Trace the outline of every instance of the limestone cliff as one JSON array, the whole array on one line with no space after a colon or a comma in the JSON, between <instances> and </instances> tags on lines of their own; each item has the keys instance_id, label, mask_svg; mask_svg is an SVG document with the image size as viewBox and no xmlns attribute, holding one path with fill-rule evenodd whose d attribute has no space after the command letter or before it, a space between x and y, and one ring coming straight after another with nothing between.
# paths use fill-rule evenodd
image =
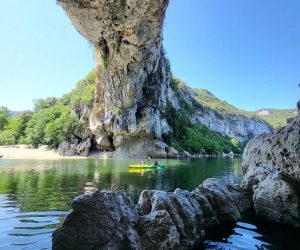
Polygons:
<instances>
[{"instance_id":1,"label":"limestone cliff","mask_svg":"<svg viewBox=\"0 0 300 250\"><path fill-rule=\"evenodd\" d=\"M62 0L58 1L65 10L79 32L92 43L96 50L97 72L97 79L94 105L90 118L90 128L95 135L99 146L103 149L113 150L117 152L115 156L127 155L129 151L133 153L139 151L153 155L166 156L166 145L161 138L169 132L170 128L161 114L166 105L166 90L169 86L169 76L165 70L165 62L162 44L162 27L168 0L133 0L125 1L121 0L109 1Z\"/></svg>"},{"instance_id":2,"label":"limestone cliff","mask_svg":"<svg viewBox=\"0 0 300 250\"><path fill-rule=\"evenodd\" d=\"M276 130L273 134L262 135L251 140L247 145L244 152L242 165L242 169L244 176L244 184L253 188L254 193L253 198L254 206L256 213L270 220L289 224L300 227L300 115L288 123L287 126Z\"/></svg>"},{"instance_id":3,"label":"limestone cliff","mask_svg":"<svg viewBox=\"0 0 300 250\"><path fill-rule=\"evenodd\" d=\"M230 136L235 138L242 142L246 141L254 137L263 133L268 133L272 131L272 128L266 122L259 119L252 113L237 108L219 99L207 90L201 89L192 89L180 80L172 78L171 81L171 87L168 91L168 99L172 101L172 105L177 109L188 106L188 111L191 118L194 123L202 124L207 126L212 130L220 133L226 136ZM173 82L179 81L177 85Z\"/></svg>"},{"instance_id":4,"label":"limestone cliff","mask_svg":"<svg viewBox=\"0 0 300 250\"><path fill-rule=\"evenodd\" d=\"M97 77L94 103L89 119L88 126L94 136L93 139L101 150L111 151L113 157L132 156L139 156L167 157L167 152L171 152L165 141L172 129L165 119L165 109L170 102L175 108L181 107L180 100L170 85L171 75L169 65L165 57L162 42L162 28L166 9L168 4L168 0L116 0L112 1L100 0L58 0L76 28L95 48L96 68ZM256 135L262 132L269 132L270 128L266 124L243 117L237 116L221 116L211 110L203 108L200 104L196 104L197 111L191 114L191 119L196 123L201 123L225 135L231 135L242 141L246 140L250 134ZM187 92L181 91L181 97L193 104L193 91Z\"/></svg>"}]
</instances>

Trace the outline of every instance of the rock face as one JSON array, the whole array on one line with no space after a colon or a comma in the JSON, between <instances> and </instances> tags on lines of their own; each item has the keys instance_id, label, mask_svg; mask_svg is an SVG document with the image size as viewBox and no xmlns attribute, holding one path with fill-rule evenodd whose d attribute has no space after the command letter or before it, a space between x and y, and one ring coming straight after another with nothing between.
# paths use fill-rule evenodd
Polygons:
<instances>
[{"instance_id":1,"label":"rock face","mask_svg":"<svg viewBox=\"0 0 300 250\"><path fill-rule=\"evenodd\" d=\"M208 179L193 192L177 189L173 192L155 191L143 191L136 206L123 192L103 191L97 191L90 195L81 196L75 199L72 204L73 211L67 216L62 226L53 233L53 249L175 249L190 249L203 239L206 228L215 226L223 222L233 222L240 217L240 212L251 206L251 190L247 190L237 186L223 185L216 179Z\"/></svg>"},{"instance_id":2,"label":"rock face","mask_svg":"<svg viewBox=\"0 0 300 250\"><path fill-rule=\"evenodd\" d=\"M199 113L195 116L195 120L199 123L208 126L212 130L220 133L224 135L231 136L237 139L241 142L247 141L250 138L257 136L263 133L271 132L271 128L266 122L240 115L227 115L221 116L217 113L212 110L206 110L206 112Z\"/></svg>"},{"instance_id":3,"label":"rock face","mask_svg":"<svg viewBox=\"0 0 300 250\"><path fill-rule=\"evenodd\" d=\"M162 44L162 29L165 12L168 4L168 0L130 0L126 1L120 0L109 1L99 0L57 0L66 12L76 28L95 48L96 67L97 77L94 104L88 121L89 127L95 138L95 142L101 150L111 151L111 157L144 157L148 156L159 157L176 156L176 151L169 152L166 139L171 129L165 118L165 114L167 103L171 103L174 107L178 108L180 103L170 85L171 75L169 64L164 55ZM266 131L266 127L258 126L254 121L248 130L247 127L248 120L243 121L238 116L226 123L226 117L219 117L212 111L199 112L192 120L199 122L208 126L213 130L229 135L237 135L238 139L245 140L250 131L259 131L255 135ZM194 94L190 91L182 94L186 96L186 102L191 102Z\"/></svg>"},{"instance_id":4,"label":"rock face","mask_svg":"<svg viewBox=\"0 0 300 250\"><path fill-rule=\"evenodd\" d=\"M244 183L248 186L253 188L254 193L253 200L256 213L272 221L285 223L300 227L300 115L288 123L286 127L281 128L275 131L271 134L262 135L250 141L246 147L243 156L242 169L244 176Z\"/></svg>"},{"instance_id":5,"label":"rock face","mask_svg":"<svg viewBox=\"0 0 300 250\"><path fill-rule=\"evenodd\" d=\"M169 0L132 0L128 1L118 0L111 1L59 0L59 4L63 7L79 32L95 46L97 78L94 105L90 118L90 127L98 140L104 137L108 138L104 144L98 144L104 149L110 148L116 151L115 156L121 156L125 154L136 153L137 148L146 155L166 157L166 145L162 138L169 132L170 128L163 116L162 111L166 105L166 90L169 84L169 76L165 69L165 61L162 44L162 27L166 8Z\"/></svg>"},{"instance_id":6,"label":"rock face","mask_svg":"<svg viewBox=\"0 0 300 250\"><path fill-rule=\"evenodd\" d=\"M60 143L58 148L57 150L58 154L62 155L63 156L73 156L77 155L84 156L88 156L89 150L91 146L91 140L92 139L88 138L87 139L80 142L78 140L74 140L74 142L72 142L64 141Z\"/></svg>"}]
</instances>

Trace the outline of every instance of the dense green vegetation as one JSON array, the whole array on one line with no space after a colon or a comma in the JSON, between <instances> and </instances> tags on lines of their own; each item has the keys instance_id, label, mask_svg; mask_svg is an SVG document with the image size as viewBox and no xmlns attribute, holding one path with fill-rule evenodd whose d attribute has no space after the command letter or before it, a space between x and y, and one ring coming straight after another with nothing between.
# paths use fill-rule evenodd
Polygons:
<instances>
[{"instance_id":1,"label":"dense green vegetation","mask_svg":"<svg viewBox=\"0 0 300 250\"><path fill-rule=\"evenodd\" d=\"M25 136L21 138L21 142L33 145L35 148L40 144L47 144L52 146L57 147L60 142L64 141L69 140L74 136L78 135L83 129L83 123L76 114L70 111L69 107L58 103L53 106L41 110L33 115L31 119L28 123L25 132Z\"/></svg>"},{"instance_id":2,"label":"dense green vegetation","mask_svg":"<svg viewBox=\"0 0 300 250\"><path fill-rule=\"evenodd\" d=\"M78 82L73 90L69 93L60 98L51 97L44 99L34 100L34 112L29 111L14 113L13 115L6 107L0 107L0 145L20 143L32 144L35 148L40 144L47 144L53 147L57 147L61 141L69 140L80 135L84 129L84 123L80 118L80 111L85 107L91 109L93 103L95 87L96 75L95 71L92 71L83 79ZM179 150L185 150L192 153L216 153L232 151L236 153L242 153L243 145L233 138L227 137L212 131L206 126L192 124L187 114L204 107L212 109L223 115L230 114L245 115L249 117L254 117L260 114L258 110L255 114L238 109L224 101L222 101L206 90L195 89L196 95L190 104L186 102L182 93L190 91L189 87L185 83L179 79L172 77L171 86L180 102L181 110L176 110L169 104L165 113L168 123L171 124L173 132L168 137L167 142ZM295 115L295 110L269 110L270 114L260 116L275 127L282 126L286 119Z\"/></svg>"},{"instance_id":3,"label":"dense green vegetation","mask_svg":"<svg viewBox=\"0 0 300 250\"><path fill-rule=\"evenodd\" d=\"M261 109L254 112L258 115L264 120L269 123L272 127L276 128L284 126L287 124L287 119L291 118L296 116L297 112L297 110L295 109Z\"/></svg>"},{"instance_id":4,"label":"dense green vegetation","mask_svg":"<svg viewBox=\"0 0 300 250\"><path fill-rule=\"evenodd\" d=\"M4 107L0 107L0 145L5 145L19 143L30 144L36 147L40 144L47 144L53 147L57 147L60 142L71 139L73 137L80 135L84 128L84 123L74 111L81 107L92 107L96 77L94 70L86 76L87 77L77 83L75 88L70 93L65 95L61 98L50 97L45 99L34 100L34 112L28 111L20 112L13 116L10 116L10 111Z\"/></svg>"},{"instance_id":5,"label":"dense green vegetation","mask_svg":"<svg viewBox=\"0 0 300 250\"><path fill-rule=\"evenodd\" d=\"M21 138L25 135L25 131L28 121L31 119L33 112L29 111L26 111L18 113L13 117L10 117L10 111L5 107L0 107L0 145L5 145L18 143L20 139Z\"/></svg>"},{"instance_id":6,"label":"dense green vegetation","mask_svg":"<svg viewBox=\"0 0 300 250\"><path fill-rule=\"evenodd\" d=\"M81 106L87 106L88 108L92 108L93 103L94 99L94 95L96 82L96 74L95 70L93 70L83 79L77 82L77 83L74 89L69 93L64 95L60 100L61 103L68 106L72 109L75 109Z\"/></svg>"},{"instance_id":7,"label":"dense green vegetation","mask_svg":"<svg viewBox=\"0 0 300 250\"><path fill-rule=\"evenodd\" d=\"M242 153L243 145L234 138L224 136L219 133L211 131L207 126L195 124L192 124L187 114L186 110L183 109L177 110L169 104L165 115L168 122L172 127L173 131L168 138L168 143L174 147L179 150L185 150L191 153L209 153L207 154L215 153L219 153L223 152L227 153L231 151L235 153Z\"/></svg>"}]
</instances>

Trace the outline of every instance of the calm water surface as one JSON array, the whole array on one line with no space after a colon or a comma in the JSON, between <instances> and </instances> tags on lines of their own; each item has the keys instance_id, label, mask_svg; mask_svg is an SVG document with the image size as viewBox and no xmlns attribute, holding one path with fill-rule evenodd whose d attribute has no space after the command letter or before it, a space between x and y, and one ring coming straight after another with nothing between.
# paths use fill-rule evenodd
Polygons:
<instances>
[{"instance_id":1,"label":"calm water surface","mask_svg":"<svg viewBox=\"0 0 300 250\"><path fill-rule=\"evenodd\" d=\"M171 191L178 187L182 189L192 190L208 177L216 177L227 183L239 183L242 179L240 168L241 158L218 158L216 159L204 159L188 161L162 160L167 166L164 170L157 171L141 172L130 171L127 167L129 163L139 162L139 160L117 159L109 159L105 160L93 159L57 160L52 161L40 160L0 160L0 249L51 249L51 233L58 227L69 210L71 201L76 196L99 189L125 190L135 202L138 198L140 193L143 189L155 189ZM250 213L246 213L242 219L233 226L221 227L208 233L208 239L205 243L205 249L300 249L300 232L297 230L260 220Z\"/></svg>"}]
</instances>

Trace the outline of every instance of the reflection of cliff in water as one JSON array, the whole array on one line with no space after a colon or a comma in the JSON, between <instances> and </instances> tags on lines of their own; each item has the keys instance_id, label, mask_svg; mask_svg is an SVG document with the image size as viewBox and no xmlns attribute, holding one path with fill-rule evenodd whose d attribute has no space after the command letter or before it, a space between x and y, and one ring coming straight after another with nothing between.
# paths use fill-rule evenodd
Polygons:
<instances>
[{"instance_id":1,"label":"reflection of cliff in water","mask_svg":"<svg viewBox=\"0 0 300 250\"><path fill-rule=\"evenodd\" d=\"M238 158L231 159L227 158L219 158L192 160L165 160L166 168L157 172L145 171L143 175L138 172L129 172L128 164L139 163L141 159L109 159L105 160L87 159L44 161L30 161L1 160L0 173L0 216L1 224L0 233L6 239L0 242L0 248L7 248L13 244L26 244L35 249L51 249L51 234L62 221L66 213L70 208L70 201L78 195L98 189L116 189L125 190L136 202L141 191L145 189L158 189L172 191L178 187L183 189L192 190L208 177L216 177L227 183L238 183L241 179L240 167L242 159ZM300 236L298 231L286 229L282 230L277 226L273 224L266 230L266 223L254 221L252 216L250 219L242 222L258 225L256 231L265 237L257 239L263 243L268 242L272 245L276 246L289 241L289 246L293 245ZM233 247L232 242L237 244L239 240L246 240L252 235L251 230L247 230L245 238L236 234L231 227L224 236L226 245L221 244L222 239L212 237L207 243L211 245L226 246ZM286 240L287 234L293 237ZM272 237L279 234L282 236ZM271 227L273 231L268 231Z\"/></svg>"},{"instance_id":2,"label":"reflection of cliff in water","mask_svg":"<svg viewBox=\"0 0 300 250\"><path fill-rule=\"evenodd\" d=\"M141 160L119 159L108 159L104 160L92 159L63 160L47 161L9 161L5 160L1 162L0 177L0 193L5 194L10 194L13 201L17 203L21 211L44 211L49 209L68 210L70 206L70 201L76 196L84 193L91 192L97 189L124 190L136 201L141 191L145 189L154 189L172 191L178 187L183 189L192 190L208 177L217 177L228 183L235 183L239 182L241 178L240 169L240 158L231 159L229 158L216 158L214 159L204 159L187 161L171 160L165 160L166 168L162 170L138 172L129 171L128 167L129 163L138 162Z\"/></svg>"}]
</instances>

